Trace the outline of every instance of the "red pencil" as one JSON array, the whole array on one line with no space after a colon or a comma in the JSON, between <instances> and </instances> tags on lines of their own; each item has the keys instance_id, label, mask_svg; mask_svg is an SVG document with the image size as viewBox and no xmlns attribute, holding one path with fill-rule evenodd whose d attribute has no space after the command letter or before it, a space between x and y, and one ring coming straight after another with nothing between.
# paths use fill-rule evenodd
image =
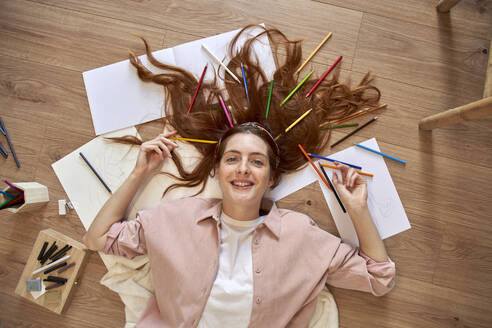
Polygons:
<instances>
[{"instance_id":1,"label":"red pencil","mask_svg":"<svg viewBox=\"0 0 492 328\"><path fill-rule=\"evenodd\" d=\"M327 187L331 190L331 188L328 182L327 181L315 165L304 149L301 144L298 144L298 146L304 155L307 159L318 174Z\"/></svg>"},{"instance_id":2,"label":"red pencil","mask_svg":"<svg viewBox=\"0 0 492 328\"><path fill-rule=\"evenodd\" d=\"M188 109L188 111L187 113L188 115L193 105L198 92L203 80L205 74L208 66L208 63L204 68L204 69L201 76L196 89L193 96L192 100Z\"/></svg>"},{"instance_id":3,"label":"red pencil","mask_svg":"<svg viewBox=\"0 0 492 328\"><path fill-rule=\"evenodd\" d=\"M326 77L330 72L338 63L343 57L344 56L340 56L332 65L323 75L318 81L307 94L306 97L309 97L311 94L318 86Z\"/></svg>"}]
</instances>

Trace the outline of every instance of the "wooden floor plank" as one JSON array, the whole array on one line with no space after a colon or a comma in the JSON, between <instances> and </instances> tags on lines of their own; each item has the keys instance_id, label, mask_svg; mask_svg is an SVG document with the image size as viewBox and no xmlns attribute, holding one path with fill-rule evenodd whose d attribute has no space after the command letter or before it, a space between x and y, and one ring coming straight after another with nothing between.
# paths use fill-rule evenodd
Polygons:
<instances>
[{"instance_id":1,"label":"wooden floor plank","mask_svg":"<svg viewBox=\"0 0 492 328\"><path fill-rule=\"evenodd\" d=\"M435 13L427 10L435 4L424 0L410 0L404 3L387 0L376 0L368 4L354 1L322 0L331 4L304 0L266 1L132 1L17 0L0 2L0 116L5 120L23 167L17 170L12 158L0 159L1 177L16 181L36 181L48 186L51 201L39 211L24 214L0 213L3 225L0 231L0 261L10 265L0 267L0 276L5 285L0 295L0 327L60 327L61 318L64 327L122 327L125 321L123 305L118 295L98 283L106 270L99 256L92 253L71 304L62 318L14 295L14 289L39 230L52 227L80 241L84 229L74 210L64 217L59 217L57 200L68 198L51 167L52 163L93 138L94 132L81 72L126 59L129 49L142 53L142 44L130 31L146 36L155 50L165 48L259 22L280 28L290 39L305 38L303 54L306 58L329 30L335 33L304 71L312 68L319 76L340 55L344 56L341 67L342 80L349 76L355 84L369 69L378 76L375 82L382 92L381 102L389 103L388 109L378 112L379 120L331 150L335 152L367 138L376 137L382 150L407 160L407 165L385 160L412 226L409 230L385 240L389 255L397 264L397 286L391 293L382 298L347 290L334 290L340 314L340 327L423 327L491 327L492 321L490 291L492 265L490 235L492 228L490 222L492 187L488 177L492 176L492 147L489 141L492 130L492 119L465 123L425 132L418 131L417 123L422 118L481 98L492 20L483 20L491 13L485 1L463 1L438 23ZM279 202L280 206L307 213L325 230L338 234L318 185L314 183ZM146 139L161 129L157 121L139 127ZM332 142L345 135L348 130L333 132ZM370 116L355 120L364 123Z\"/></svg>"},{"instance_id":2,"label":"wooden floor plank","mask_svg":"<svg viewBox=\"0 0 492 328\"><path fill-rule=\"evenodd\" d=\"M488 57L489 40L460 35L438 29L369 14L364 14L361 26L358 45L352 71L363 72L369 69L377 72L380 76L433 90L436 90L468 98L481 99Z\"/></svg>"},{"instance_id":3,"label":"wooden floor plank","mask_svg":"<svg viewBox=\"0 0 492 328\"><path fill-rule=\"evenodd\" d=\"M385 17L432 27L437 27L443 30L451 30L455 33L486 39L492 38L492 6L491 2L487 0L467 1L461 1L447 13L437 13L436 6L439 0L415 0L399 1L377 0L369 1L347 0L313 0L350 9Z\"/></svg>"},{"instance_id":4,"label":"wooden floor plank","mask_svg":"<svg viewBox=\"0 0 492 328\"><path fill-rule=\"evenodd\" d=\"M140 40L131 33L144 35L151 42L160 46L165 36L165 30L158 29L94 15L71 11L51 6L25 1L7 1L2 3L0 13L0 19L3 23L0 32L0 54L16 57L82 72L127 59L129 49L140 46Z\"/></svg>"},{"instance_id":5,"label":"wooden floor plank","mask_svg":"<svg viewBox=\"0 0 492 328\"><path fill-rule=\"evenodd\" d=\"M307 0L291 0L276 2L273 12L270 3L258 0L226 2L218 1L163 1L155 0L143 2L125 1L124 5L119 1L114 0L102 2L95 0L87 1L83 3L76 1L56 1L34 0L59 7L102 16L177 32L178 34L185 33L201 37L209 36L240 28L248 24L264 23L270 26L278 28L292 39L304 39L305 57L318 45L328 32L333 31L333 36L316 59L321 62L332 62L341 54L345 54L345 65L351 65L361 21L361 13L356 11L314 2Z\"/></svg>"}]
</instances>

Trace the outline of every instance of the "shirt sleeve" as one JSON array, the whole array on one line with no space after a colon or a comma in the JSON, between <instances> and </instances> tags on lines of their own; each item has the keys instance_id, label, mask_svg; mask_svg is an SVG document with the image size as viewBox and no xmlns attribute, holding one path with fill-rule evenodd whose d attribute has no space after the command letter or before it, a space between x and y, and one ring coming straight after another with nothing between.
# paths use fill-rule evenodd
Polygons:
<instances>
[{"instance_id":1,"label":"shirt sleeve","mask_svg":"<svg viewBox=\"0 0 492 328\"><path fill-rule=\"evenodd\" d=\"M139 212L136 219L132 220L120 221L114 223L106 234L107 238L103 252L107 254L123 256L131 259L138 255L146 254L147 252L145 240L145 236L141 218Z\"/></svg>"},{"instance_id":2,"label":"shirt sleeve","mask_svg":"<svg viewBox=\"0 0 492 328\"><path fill-rule=\"evenodd\" d=\"M394 262L389 259L385 262L377 262L350 245L340 242L328 269L328 273L327 284L337 287L370 292L376 296L381 296L387 293L394 287L396 271Z\"/></svg>"}]
</instances>

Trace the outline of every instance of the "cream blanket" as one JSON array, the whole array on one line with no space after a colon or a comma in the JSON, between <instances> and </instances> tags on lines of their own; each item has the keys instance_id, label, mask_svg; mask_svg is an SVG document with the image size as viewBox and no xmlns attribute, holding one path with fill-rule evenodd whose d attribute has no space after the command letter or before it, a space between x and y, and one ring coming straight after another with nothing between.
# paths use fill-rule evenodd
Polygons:
<instances>
[{"instance_id":1,"label":"cream blanket","mask_svg":"<svg viewBox=\"0 0 492 328\"><path fill-rule=\"evenodd\" d=\"M147 255L138 256L131 260L122 256L103 255L106 257L112 257L108 269L108 273L102 277L100 283L119 294L125 306L126 322L125 328L134 328L138 320L146 307L148 300L153 294L154 290L151 279L150 264ZM338 310L334 299L329 290L325 287L318 297L318 300L315 312L309 326L311 328L338 328Z\"/></svg>"}]
</instances>

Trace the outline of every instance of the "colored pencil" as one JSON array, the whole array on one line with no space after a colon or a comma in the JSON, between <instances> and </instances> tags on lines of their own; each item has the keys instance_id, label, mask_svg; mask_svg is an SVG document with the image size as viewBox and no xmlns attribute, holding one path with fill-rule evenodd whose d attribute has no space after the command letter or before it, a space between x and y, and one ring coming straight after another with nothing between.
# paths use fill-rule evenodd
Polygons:
<instances>
[{"instance_id":1,"label":"colored pencil","mask_svg":"<svg viewBox=\"0 0 492 328\"><path fill-rule=\"evenodd\" d=\"M8 158L8 153L1 143L0 144L0 153L4 158Z\"/></svg>"},{"instance_id":2,"label":"colored pencil","mask_svg":"<svg viewBox=\"0 0 492 328\"><path fill-rule=\"evenodd\" d=\"M381 152L365 146L358 144L354 143L354 145L361 148L372 152L396 161L402 163L402 164L406 164L406 161L399 159L395 157Z\"/></svg>"},{"instance_id":3,"label":"colored pencil","mask_svg":"<svg viewBox=\"0 0 492 328\"><path fill-rule=\"evenodd\" d=\"M189 114L190 111L193 105L203 80L206 72L207 71L208 63L204 68L200 78L196 89L192 98L192 100L189 106L187 113Z\"/></svg>"},{"instance_id":4,"label":"colored pencil","mask_svg":"<svg viewBox=\"0 0 492 328\"><path fill-rule=\"evenodd\" d=\"M15 198L15 196L11 194L1 190L0 189L0 193L4 194L6 196L10 197Z\"/></svg>"},{"instance_id":5,"label":"colored pencil","mask_svg":"<svg viewBox=\"0 0 492 328\"><path fill-rule=\"evenodd\" d=\"M347 117L334 122L333 123L333 124L337 124L344 123L345 122L361 116L365 114L373 112L373 111L387 107L387 104L383 104L375 107L359 111Z\"/></svg>"},{"instance_id":6,"label":"colored pencil","mask_svg":"<svg viewBox=\"0 0 492 328\"><path fill-rule=\"evenodd\" d=\"M89 167L91 170L108 191L108 192L112 193L111 189L109 187L104 181L102 178L97 172L87 159L83 154L82 152L79 152L79 154Z\"/></svg>"},{"instance_id":7,"label":"colored pencil","mask_svg":"<svg viewBox=\"0 0 492 328\"><path fill-rule=\"evenodd\" d=\"M313 72L309 72L304 79L298 84L294 90L292 90L290 94L281 102L280 107L287 102L298 89L306 82Z\"/></svg>"},{"instance_id":8,"label":"colored pencil","mask_svg":"<svg viewBox=\"0 0 492 328\"><path fill-rule=\"evenodd\" d=\"M1 204L0 205L0 209L2 209L20 201L21 201L24 196L22 195L21 195L14 199L9 199L4 202Z\"/></svg>"},{"instance_id":9,"label":"colored pencil","mask_svg":"<svg viewBox=\"0 0 492 328\"><path fill-rule=\"evenodd\" d=\"M16 164L19 169L20 167L20 163L15 152L13 145L8 134L5 126L3 121L1 117L0 118L0 129L1 133L5 136L10 149L12 153Z\"/></svg>"},{"instance_id":10,"label":"colored pencil","mask_svg":"<svg viewBox=\"0 0 492 328\"><path fill-rule=\"evenodd\" d=\"M318 163L319 166L323 173L331 188L336 198L344 213L346 213L346 210L335 188L328 176L321 163Z\"/></svg>"},{"instance_id":11,"label":"colored pencil","mask_svg":"<svg viewBox=\"0 0 492 328\"><path fill-rule=\"evenodd\" d=\"M312 108L310 109L304 113L297 119L288 127L285 129L285 133L286 133L291 129L303 119L312 111Z\"/></svg>"},{"instance_id":12,"label":"colored pencil","mask_svg":"<svg viewBox=\"0 0 492 328\"><path fill-rule=\"evenodd\" d=\"M329 189L331 189L330 185L328 183L316 166L308 155L306 151L304 149L301 144L298 144L298 146L303 154L317 173L328 188Z\"/></svg>"},{"instance_id":13,"label":"colored pencil","mask_svg":"<svg viewBox=\"0 0 492 328\"><path fill-rule=\"evenodd\" d=\"M248 92L248 88L246 78L246 76L243 64L241 62L241 66L243 81L245 89L245 91L247 99L248 105L250 104L249 96Z\"/></svg>"},{"instance_id":14,"label":"colored pencil","mask_svg":"<svg viewBox=\"0 0 492 328\"><path fill-rule=\"evenodd\" d=\"M311 54L305 61L298 69L295 73L299 73L309 61L317 52L323 45L332 35L334 33L330 32L328 34L321 42Z\"/></svg>"},{"instance_id":15,"label":"colored pencil","mask_svg":"<svg viewBox=\"0 0 492 328\"><path fill-rule=\"evenodd\" d=\"M202 44L202 47L213 60L218 64L224 68L226 72L230 74L239 84L240 82L240 81L226 65L224 65L224 63L217 58L205 44Z\"/></svg>"},{"instance_id":16,"label":"colored pencil","mask_svg":"<svg viewBox=\"0 0 492 328\"><path fill-rule=\"evenodd\" d=\"M349 124L337 125L333 126L321 127L320 130L338 129L341 128L352 127L356 127L360 124L356 123L352 123L354 124Z\"/></svg>"},{"instance_id":17,"label":"colored pencil","mask_svg":"<svg viewBox=\"0 0 492 328\"><path fill-rule=\"evenodd\" d=\"M265 117L268 118L269 111L271 102L272 90L273 90L274 80L272 79L270 83L270 87L268 101L267 106L266 113Z\"/></svg>"},{"instance_id":18,"label":"colored pencil","mask_svg":"<svg viewBox=\"0 0 492 328\"><path fill-rule=\"evenodd\" d=\"M218 142L216 141L211 140L197 139L190 138L178 137L168 137L168 139L172 139L186 141L193 142L204 143L215 144Z\"/></svg>"},{"instance_id":19,"label":"colored pencil","mask_svg":"<svg viewBox=\"0 0 492 328\"><path fill-rule=\"evenodd\" d=\"M306 97L309 97L311 94L319 85L326 77L331 71L340 61L343 57L344 56L339 56L338 58L332 65L322 76L317 82L306 95Z\"/></svg>"},{"instance_id":20,"label":"colored pencil","mask_svg":"<svg viewBox=\"0 0 492 328\"><path fill-rule=\"evenodd\" d=\"M337 162L360 170L362 167L352 164L340 161L323 156L310 153L308 155L311 157L313 157L325 160L332 162Z\"/></svg>"},{"instance_id":21,"label":"colored pencil","mask_svg":"<svg viewBox=\"0 0 492 328\"><path fill-rule=\"evenodd\" d=\"M17 192L21 194L24 194L24 191L18 188L8 181L8 180L4 180L5 183Z\"/></svg>"},{"instance_id":22,"label":"colored pencil","mask_svg":"<svg viewBox=\"0 0 492 328\"><path fill-rule=\"evenodd\" d=\"M375 117L373 118L362 125L355 129L351 132L330 146L333 147L337 145L360 130L376 120L379 117Z\"/></svg>"},{"instance_id":23,"label":"colored pencil","mask_svg":"<svg viewBox=\"0 0 492 328\"><path fill-rule=\"evenodd\" d=\"M336 166L324 163L322 163L322 166L334 169L340 170L340 168L336 167ZM365 172L359 171L357 171L358 174L367 176L371 177L375 176L373 174Z\"/></svg>"},{"instance_id":24,"label":"colored pencil","mask_svg":"<svg viewBox=\"0 0 492 328\"><path fill-rule=\"evenodd\" d=\"M233 128L233 124L231 119L227 110L224 102L221 96L219 94L218 96L219 100L223 109L228 120L231 127L232 128Z\"/></svg>"}]
</instances>

